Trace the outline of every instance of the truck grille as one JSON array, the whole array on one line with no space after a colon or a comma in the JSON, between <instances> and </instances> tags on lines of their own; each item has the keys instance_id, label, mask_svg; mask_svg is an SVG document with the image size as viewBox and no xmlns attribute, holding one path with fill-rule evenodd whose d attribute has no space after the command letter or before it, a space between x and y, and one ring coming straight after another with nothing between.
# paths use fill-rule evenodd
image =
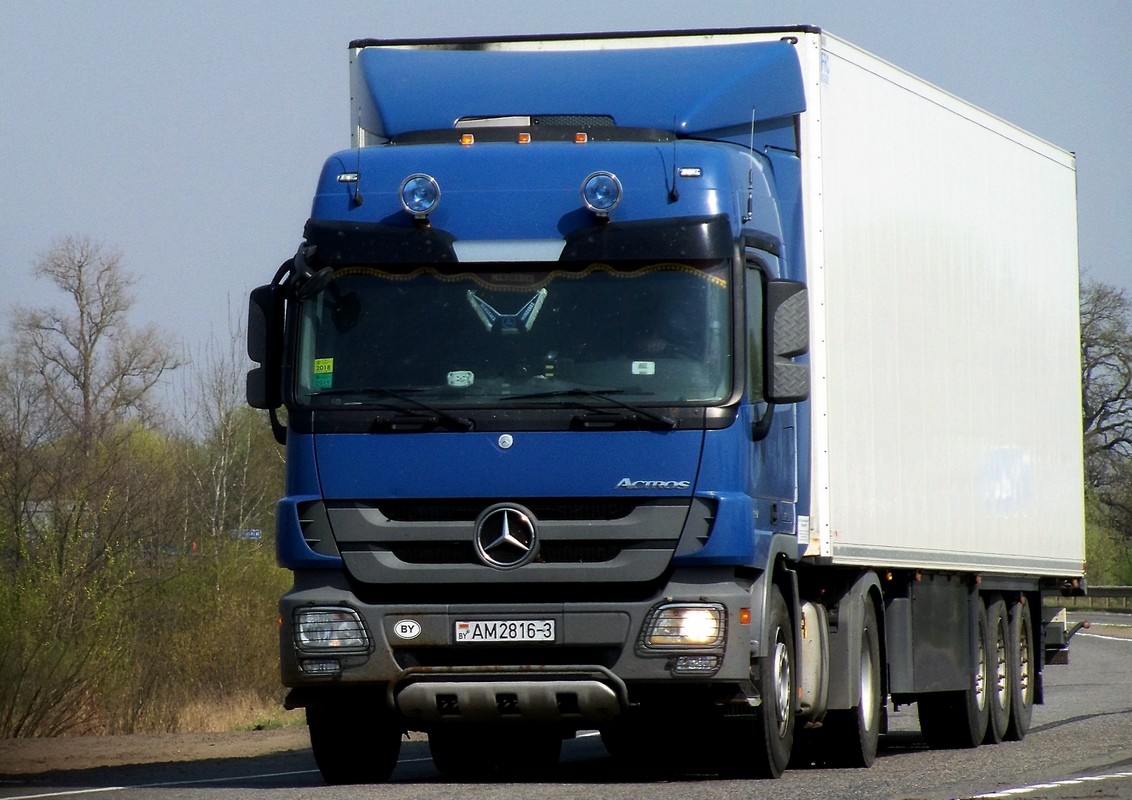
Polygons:
<instances>
[{"instance_id":1,"label":"truck grille","mask_svg":"<svg viewBox=\"0 0 1132 800\"><path fill-rule=\"evenodd\" d=\"M439 542L435 543L410 543L389 546L389 551L398 559L408 564L480 564L470 542ZM622 551L624 544L615 542L603 543L592 542L585 543L546 542L541 549L539 559L543 563L598 563L611 561Z\"/></svg>"},{"instance_id":2,"label":"truck grille","mask_svg":"<svg viewBox=\"0 0 1132 800\"><path fill-rule=\"evenodd\" d=\"M578 583L583 581L640 583L653 581L667 569L682 535L692 502L687 498L514 498L514 502L532 513L537 528L538 556L518 569L497 569L482 562L475 549L476 519L498 499L465 500L401 499L351 503L339 501L325 504L329 525L351 578L358 583L392 585L453 583L482 584Z\"/></svg>"},{"instance_id":3,"label":"truck grille","mask_svg":"<svg viewBox=\"0 0 1132 800\"><path fill-rule=\"evenodd\" d=\"M455 500L385 500L374 503L374 508L391 521L398 522L474 522L482 511L497 501L459 499ZM613 520L628 517L641 503L630 498L584 498L550 499L516 499L519 504L528 508L541 520Z\"/></svg>"}]
</instances>

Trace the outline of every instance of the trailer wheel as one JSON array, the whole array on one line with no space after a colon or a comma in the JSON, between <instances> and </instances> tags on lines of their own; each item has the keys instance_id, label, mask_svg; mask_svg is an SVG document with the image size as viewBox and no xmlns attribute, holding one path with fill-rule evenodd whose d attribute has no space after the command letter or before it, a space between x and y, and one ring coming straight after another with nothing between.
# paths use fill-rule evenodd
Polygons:
<instances>
[{"instance_id":1,"label":"trailer wheel","mask_svg":"<svg viewBox=\"0 0 1132 800\"><path fill-rule=\"evenodd\" d=\"M732 740L743 750L736 753L735 764L744 763L750 770L742 770L759 777L777 778L781 776L789 762L794 739L796 683L794 636L791 617L780 589L772 586L768 600L767 637L769 650L752 665L752 674L756 679L762 700L754 718L744 723L752 735Z\"/></svg>"},{"instance_id":2,"label":"trailer wheel","mask_svg":"<svg viewBox=\"0 0 1132 800\"><path fill-rule=\"evenodd\" d=\"M985 743L997 743L1003 740L1010 721L1014 680L1012 675L1015 658L1011 654L1008 616L1005 602L997 593L989 599L987 610L989 655L988 668L988 703L990 707L989 723L984 740Z\"/></svg>"},{"instance_id":3,"label":"trailer wheel","mask_svg":"<svg viewBox=\"0 0 1132 800\"><path fill-rule=\"evenodd\" d=\"M877 752L884 702L881 683L880 634L875 605L866 597L860 637L859 692L860 697L858 705L851 709L832 710L827 713L824 725L828 743L831 763L844 767L864 768L872 765Z\"/></svg>"},{"instance_id":4,"label":"trailer wheel","mask_svg":"<svg viewBox=\"0 0 1132 800\"><path fill-rule=\"evenodd\" d=\"M402 728L385 709L373 714L362 708L345 708L330 706L308 707L306 714L312 749L316 763L325 781L332 785L364 783L382 783L388 781L397 763L401 746Z\"/></svg>"},{"instance_id":5,"label":"trailer wheel","mask_svg":"<svg viewBox=\"0 0 1132 800\"><path fill-rule=\"evenodd\" d=\"M969 688L956 692L942 692L920 695L917 704L921 731L930 746L937 749L972 748L982 743L988 726L990 711L988 684L988 667L989 655L987 617L986 610L980 601L976 601L977 609L975 668L972 672Z\"/></svg>"},{"instance_id":6,"label":"trailer wheel","mask_svg":"<svg viewBox=\"0 0 1132 800\"><path fill-rule=\"evenodd\" d=\"M1030 726L1034 701L1036 678L1035 670L1036 666L1032 630L1032 622L1029 605L1023 597L1011 607L1009 614L1009 644L1010 652L1013 657L1011 667L1012 689L1010 721L1004 736L1005 740L1019 741L1023 739Z\"/></svg>"}]
</instances>

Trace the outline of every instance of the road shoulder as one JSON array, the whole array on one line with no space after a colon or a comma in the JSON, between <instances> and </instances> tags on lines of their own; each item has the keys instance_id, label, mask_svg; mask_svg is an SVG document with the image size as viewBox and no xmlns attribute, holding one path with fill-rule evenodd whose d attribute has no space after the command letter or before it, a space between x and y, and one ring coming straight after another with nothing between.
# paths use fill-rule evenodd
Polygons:
<instances>
[{"instance_id":1,"label":"road shoulder","mask_svg":"<svg viewBox=\"0 0 1132 800\"><path fill-rule=\"evenodd\" d=\"M216 733L150 734L13 739L0 739L0 776L26 776L44 773L138 764L167 763L213 759L256 757L279 752L310 749L306 726L291 726L280 729Z\"/></svg>"}]
</instances>

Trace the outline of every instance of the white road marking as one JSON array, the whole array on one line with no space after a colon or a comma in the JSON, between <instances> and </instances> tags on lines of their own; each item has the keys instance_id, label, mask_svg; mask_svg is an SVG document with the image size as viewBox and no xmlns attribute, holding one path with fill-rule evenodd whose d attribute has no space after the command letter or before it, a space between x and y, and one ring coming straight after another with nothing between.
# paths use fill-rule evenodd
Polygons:
<instances>
[{"instance_id":1,"label":"white road marking","mask_svg":"<svg viewBox=\"0 0 1132 800\"><path fill-rule=\"evenodd\" d=\"M1132 643L1132 638L1126 637L1109 636L1083 631L1075 635L1083 636L1089 638L1095 638L1112 641L1120 641Z\"/></svg>"},{"instance_id":2,"label":"white road marking","mask_svg":"<svg viewBox=\"0 0 1132 800\"><path fill-rule=\"evenodd\" d=\"M2 800L39 800L43 798L55 798L150 788L197 785L262 779L312 774L318 774L318 769L255 774L203 779L160 782L140 784L86 788L44 793L6 797ZM401 759L398 763L416 763L429 762L430 758L415 758L411 759Z\"/></svg>"},{"instance_id":3,"label":"white road marking","mask_svg":"<svg viewBox=\"0 0 1132 800\"><path fill-rule=\"evenodd\" d=\"M991 800L999 798L1017 797L1035 792L1063 787L1117 779L1127 779L1132 778L1132 771L1111 774L1087 776L1079 778L1032 785L994 792L970 796L967 800Z\"/></svg>"},{"instance_id":4,"label":"white road marking","mask_svg":"<svg viewBox=\"0 0 1132 800\"><path fill-rule=\"evenodd\" d=\"M10 797L3 800L39 800L39 798L49 798L73 796L119 791L176 786L183 786L240 781L245 780L299 775L317 773L317 770L293 771L203 779L160 782L141 784L88 788Z\"/></svg>"}]
</instances>

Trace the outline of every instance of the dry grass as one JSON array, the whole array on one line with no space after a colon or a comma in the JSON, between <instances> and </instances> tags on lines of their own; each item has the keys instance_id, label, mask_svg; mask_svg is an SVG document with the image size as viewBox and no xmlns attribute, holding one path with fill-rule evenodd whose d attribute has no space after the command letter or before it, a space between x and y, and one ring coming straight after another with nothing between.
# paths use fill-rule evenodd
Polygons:
<instances>
[{"instance_id":1,"label":"dry grass","mask_svg":"<svg viewBox=\"0 0 1132 800\"><path fill-rule=\"evenodd\" d=\"M244 693L233 697L191 701L178 712L175 732L188 733L223 732L241 730L262 730L305 724L305 718L301 710L287 711L276 701L267 702L252 693Z\"/></svg>"}]
</instances>

